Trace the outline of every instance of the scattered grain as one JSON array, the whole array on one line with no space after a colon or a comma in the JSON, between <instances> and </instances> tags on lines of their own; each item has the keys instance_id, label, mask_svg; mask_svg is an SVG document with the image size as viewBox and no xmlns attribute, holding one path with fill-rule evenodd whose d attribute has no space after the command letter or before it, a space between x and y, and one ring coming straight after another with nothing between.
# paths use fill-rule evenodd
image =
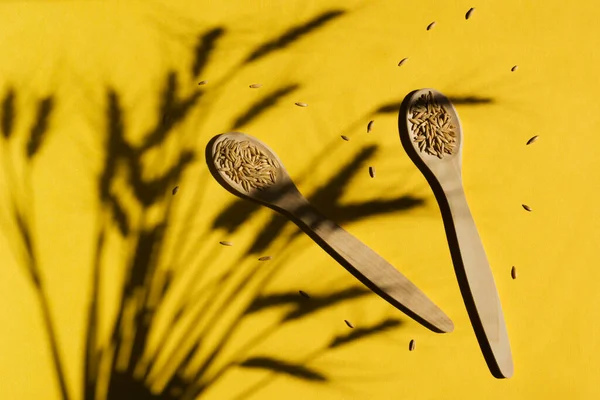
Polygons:
<instances>
[{"instance_id":1,"label":"scattered grain","mask_svg":"<svg viewBox=\"0 0 600 400\"><path fill-rule=\"evenodd\" d=\"M202 80L204 81L201 81L197 84L200 85L204 85L208 83L208 81L206 80Z\"/></svg>"},{"instance_id":2,"label":"scattered grain","mask_svg":"<svg viewBox=\"0 0 600 400\"><path fill-rule=\"evenodd\" d=\"M527 211L531 212L532 210L533 209L529 206L524 204L522 204L522 207Z\"/></svg>"},{"instance_id":3,"label":"scattered grain","mask_svg":"<svg viewBox=\"0 0 600 400\"><path fill-rule=\"evenodd\" d=\"M403 65L407 62L408 58L407 56L407 58L403 58L398 64L398 66L402 66Z\"/></svg>"},{"instance_id":4,"label":"scattered grain","mask_svg":"<svg viewBox=\"0 0 600 400\"><path fill-rule=\"evenodd\" d=\"M350 138L344 135L341 135L341 138L346 141L349 141L350 139Z\"/></svg>"},{"instance_id":5,"label":"scattered grain","mask_svg":"<svg viewBox=\"0 0 600 400\"><path fill-rule=\"evenodd\" d=\"M272 257L270 256L265 256L261 257L257 260L262 261L267 261L272 259Z\"/></svg>"},{"instance_id":6,"label":"scattered grain","mask_svg":"<svg viewBox=\"0 0 600 400\"><path fill-rule=\"evenodd\" d=\"M374 121L372 120L368 123L367 128L367 133L370 133L373 127Z\"/></svg>"},{"instance_id":7,"label":"scattered grain","mask_svg":"<svg viewBox=\"0 0 600 400\"><path fill-rule=\"evenodd\" d=\"M517 272L515 267L513 266L511 270L511 275L512 279L516 279L517 277Z\"/></svg>"},{"instance_id":8,"label":"scattered grain","mask_svg":"<svg viewBox=\"0 0 600 400\"><path fill-rule=\"evenodd\" d=\"M219 243L224 246L233 246L233 243L229 241L220 241Z\"/></svg>"},{"instance_id":9,"label":"scattered grain","mask_svg":"<svg viewBox=\"0 0 600 400\"><path fill-rule=\"evenodd\" d=\"M467 12L465 16L465 19L468 20L471 16L475 9L476 8L470 8Z\"/></svg>"},{"instance_id":10,"label":"scattered grain","mask_svg":"<svg viewBox=\"0 0 600 400\"><path fill-rule=\"evenodd\" d=\"M534 136L527 141L526 145L529 145L533 143L538 140L538 135L536 135Z\"/></svg>"},{"instance_id":11,"label":"scattered grain","mask_svg":"<svg viewBox=\"0 0 600 400\"><path fill-rule=\"evenodd\" d=\"M299 290L299 294L304 297L306 298L310 298L310 296L305 292L301 290Z\"/></svg>"},{"instance_id":12,"label":"scattered grain","mask_svg":"<svg viewBox=\"0 0 600 400\"><path fill-rule=\"evenodd\" d=\"M374 178L375 176L375 168L371 166L369 168L369 174L371 178Z\"/></svg>"},{"instance_id":13,"label":"scattered grain","mask_svg":"<svg viewBox=\"0 0 600 400\"><path fill-rule=\"evenodd\" d=\"M172 195L174 195L178 192L179 188L179 186L175 186L172 190Z\"/></svg>"},{"instance_id":14,"label":"scattered grain","mask_svg":"<svg viewBox=\"0 0 600 400\"><path fill-rule=\"evenodd\" d=\"M276 183L277 171L279 165L277 162L248 141L241 141L230 139L226 139L216 144L214 159L217 170L222 173L233 182L241 186L245 192L249 192L253 189L262 190Z\"/></svg>"},{"instance_id":15,"label":"scattered grain","mask_svg":"<svg viewBox=\"0 0 600 400\"><path fill-rule=\"evenodd\" d=\"M415 350L416 344L415 345L415 340L413 339L411 339L409 343L409 351L411 351Z\"/></svg>"},{"instance_id":16,"label":"scattered grain","mask_svg":"<svg viewBox=\"0 0 600 400\"><path fill-rule=\"evenodd\" d=\"M415 135L413 139L420 152L435 156L441 159L446 155L453 155L456 145L456 128L452 123L450 114L433 96L432 91L420 96L413 104L411 108L408 120L411 124L411 129Z\"/></svg>"},{"instance_id":17,"label":"scattered grain","mask_svg":"<svg viewBox=\"0 0 600 400\"><path fill-rule=\"evenodd\" d=\"M353 329L354 328L353 324L349 321L348 320L344 320L344 321L348 327Z\"/></svg>"},{"instance_id":18,"label":"scattered grain","mask_svg":"<svg viewBox=\"0 0 600 400\"><path fill-rule=\"evenodd\" d=\"M294 104L300 107L307 107L308 105L307 103L301 102L297 102Z\"/></svg>"},{"instance_id":19,"label":"scattered grain","mask_svg":"<svg viewBox=\"0 0 600 400\"><path fill-rule=\"evenodd\" d=\"M252 84L248 86L251 88L260 88L264 85L260 84Z\"/></svg>"},{"instance_id":20,"label":"scattered grain","mask_svg":"<svg viewBox=\"0 0 600 400\"><path fill-rule=\"evenodd\" d=\"M428 32L430 30L434 27L435 27L436 23L435 21L433 22L431 22L427 27Z\"/></svg>"},{"instance_id":21,"label":"scattered grain","mask_svg":"<svg viewBox=\"0 0 600 400\"><path fill-rule=\"evenodd\" d=\"M516 65L511 68L511 72L515 72L518 68L518 66Z\"/></svg>"}]
</instances>

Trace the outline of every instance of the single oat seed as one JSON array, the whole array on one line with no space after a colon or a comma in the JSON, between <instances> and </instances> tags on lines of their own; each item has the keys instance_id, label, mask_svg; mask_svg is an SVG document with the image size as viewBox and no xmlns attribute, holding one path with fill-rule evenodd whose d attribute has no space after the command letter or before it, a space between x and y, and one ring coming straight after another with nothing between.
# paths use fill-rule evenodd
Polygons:
<instances>
[{"instance_id":1,"label":"single oat seed","mask_svg":"<svg viewBox=\"0 0 600 400\"><path fill-rule=\"evenodd\" d=\"M375 171L374 167L370 166L369 169L369 174L371 178L374 178L375 176Z\"/></svg>"},{"instance_id":2,"label":"single oat seed","mask_svg":"<svg viewBox=\"0 0 600 400\"><path fill-rule=\"evenodd\" d=\"M367 128L367 133L370 133L373 127L374 121L372 120L368 123Z\"/></svg>"},{"instance_id":3,"label":"single oat seed","mask_svg":"<svg viewBox=\"0 0 600 400\"><path fill-rule=\"evenodd\" d=\"M416 344L415 345L415 340L413 339L411 339L409 343L409 351L411 351L415 350Z\"/></svg>"}]
</instances>

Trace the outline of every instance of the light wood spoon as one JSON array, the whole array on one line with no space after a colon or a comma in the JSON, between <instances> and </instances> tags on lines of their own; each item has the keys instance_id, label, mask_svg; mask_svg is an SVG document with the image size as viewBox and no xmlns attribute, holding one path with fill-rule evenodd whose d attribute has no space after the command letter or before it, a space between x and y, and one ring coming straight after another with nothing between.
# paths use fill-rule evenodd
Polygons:
<instances>
[{"instance_id":1,"label":"light wood spoon","mask_svg":"<svg viewBox=\"0 0 600 400\"><path fill-rule=\"evenodd\" d=\"M411 92L405 98L400 109L398 125L402 144L409 156L426 178L433 190L438 202L442 215L455 270L464 301L481 349L491 372L496 378L510 378L513 374L513 364L510 345L501 305L492 273L480 238L466 200L462 182L462 156L463 134L459 118L450 100L434 89L423 89ZM447 132L452 124L456 142L453 148L446 142L451 142L450 136L444 136L445 141L440 139L436 145L435 155L427 154L428 142L420 138L424 135L417 135L419 125L425 127L424 137L431 138L438 135L432 130L435 125L443 127ZM426 106L422 96L429 96L438 106ZM432 114L438 114L433 125L423 122ZM440 119L439 114L444 109L448 116ZM441 149L441 158L436 151ZM451 154L445 152L446 147Z\"/></svg>"},{"instance_id":2,"label":"light wood spoon","mask_svg":"<svg viewBox=\"0 0 600 400\"><path fill-rule=\"evenodd\" d=\"M259 203L280 213L296 224L337 261L365 285L392 305L429 329L437 333L451 332L454 327L452 321L421 291L403 275L371 249L340 227L320 214L302 195L294 184L280 160L272 150L259 140L239 132L231 132L218 135L209 142L206 148L206 161L212 175L223 187L236 196Z\"/></svg>"}]
</instances>

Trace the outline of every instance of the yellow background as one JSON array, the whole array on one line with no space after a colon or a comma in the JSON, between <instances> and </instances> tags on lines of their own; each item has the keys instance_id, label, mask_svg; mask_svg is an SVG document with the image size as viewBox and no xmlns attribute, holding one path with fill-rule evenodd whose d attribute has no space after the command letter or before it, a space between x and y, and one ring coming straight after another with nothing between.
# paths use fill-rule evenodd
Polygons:
<instances>
[{"instance_id":1,"label":"yellow background","mask_svg":"<svg viewBox=\"0 0 600 400\"><path fill-rule=\"evenodd\" d=\"M157 394L176 365L165 361L172 351L182 354L202 339L183 375L189 377L203 365L208 366L199 378L210 382L202 399L240 399L252 387L251 399L598 399L599 333L598 179L600 30L596 2L468 1L265 0L193 1L15 1L0 1L0 88L2 99L14 87L14 130L2 153L2 241L0 245L0 399L61 399L41 306L48 304L70 399L83 399L85 339L98 235L106 233L101 247L98 338L96 347L107 349L126 277L140 233L165 220L168 228L157 255L155 278L140 287L150 289L152 298L169 270L174 281L160 301L144 355L160 353L146 382ZM210 177L204 162L204 148L210 137L232 129L235 120L262 98L288 85L299 85L239 129L262 140L276 151L305 196L329 184L365 147L377 146L339 189L339 193L315 199L317 206L346 217L338 222L407 275L455 321L455 332L442 335L430 332L374 295L350 296L286 323L280 320L303 303L296 291L303 290L325 305L334 293L351 293L359 283L309 239L288 223L260 254L247 251L257 236L264 232L275 213L261 208L232 230L213 229L213 220L236 200ZM483 360L458 288L437 203L424 178L406 155L397 136L397 111L376 113L381 105L400 102L409 91L430 86L453 98L474 97L490 101L456 104L465 134L463 165L465 190L499 289L513 353L516 374L510 380L494 380ZM107 130L107 89L113 88L119 99L127 141L138 145L162 117L158 111L168 72L177 74L179 100L201 89L204 93L162 143L143 156L143 178L151 181L173 166L183 151L196 151L195 161L161 193L156 203L144 211L130 187L124 165L119 166L111 189L130 217L131 231L125 239L99 197L98 178L105 169ZM249 52L332 9L346 12L252 62L243 63ZM54 105L41 149L29 164L24 152L40 98L52 96ZM41 286L33 285L11 203L16 204L29 221ZM253 357L267 357L315 372L324 382L237 364ZM190 71L199 37L216 26L224 29L199 77ZM342 320L352 321L356 330L373 328L387 319L398 320L397 326L328 350L333 338L352 333ZM353 205L405 197L414 208L387 210L370 207L374 215L352 215ZM257 297L280 293L292 294L290 302L243 316L243 309ZM177 323L170 319L184 301L189 306ZM125 341L136 328L128 323L121 334ZM104 363L95 376L101 382L108 375ZM524 146L532 135L541 136L534 145ZM214 362L205 363L222 340ZM477 8L469 21L463 16L470 7ZM376 179L369 178L368 165L376 167ZM509 274L513 264L520 275L514 281ZM219 246L220 239L233 241L234 247ZM366 123L375 120L373 132L366 134ZM272 261L257 262L260 255L272 255ZM409 340L416 340L416 351L408 352ZM263 83L262 89L248 89L251 83ZM307 102L308 108L295 107L295 101ZM98 383L98 399L107 391ZM208 313L196 321L199 310Z\"/></svg>"}]
</instances>

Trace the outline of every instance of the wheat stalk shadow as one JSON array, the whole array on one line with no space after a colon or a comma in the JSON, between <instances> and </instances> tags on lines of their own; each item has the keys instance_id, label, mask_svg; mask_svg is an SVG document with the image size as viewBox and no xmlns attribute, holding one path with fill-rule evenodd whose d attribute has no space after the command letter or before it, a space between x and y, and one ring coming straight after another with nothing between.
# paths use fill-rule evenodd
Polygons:
<instances>
[{"instance_id":1,"label":"wheat stalk shadow","mask_svg":"<svg viewBox=\"0 0 600 400\"><path fill-rule=\"evenodd\" d=\"M135 256L129 268L121 302L113 330L109 356L107 346L98 350L92 340L93 334L88 334L88 371L98 371L102 357L111 357L108 383L88 376L86 398L95 398L100 383L105 385L108 399L132 398L196 398L216 379L207 381L206 377L235 332L243 318L238 319L228 328L191 377L182 375L201 347L201 338L210 334L211 328L219 325L220 313L209 313L210 307L198 307L183 336L199 338L187 351L177 351L165 356L159 349L155 354L144 357L149 333L154 322L156 308L147 307L150 292L161 293L153 304L160 304L169 291L167 283L156 289L145 287L150 282L154 282L171 211L167 209L161 222L152 227L131 229L128 222L127 212L119 205L118 196L110 191L111 177L115 176L115 167L120 157L129 170L129 183L142 208L154 207L168 191L168 184L173 185L182 174L187 162L195 158L192 151L179 163L178 168L158 182L144 182L139 161L144 153L164 142L175 124L185 118L189 110L204 93L198 92L183 100L177 100L178 75L171 72L162 95L160 114L164 116L161 124L152 129L141 146L134 148L124 140L123 115L116 92L109 90L107 98L108 141L106 151L105 170L100 180L100 190L103 202L124 237L130 236L132 231L141 232L128 239L137 245L133 251ZM343 13L331 12L309 21L306 25L290 29L280 37L270 41L251 52L245 62L254 62L290 45L297 40ZM234 295L245 289L256 277L259 272L255 268L235 280L236 272L230 270L241 261L235 261L212 287L206 288L203 294L213 303L218 302L226 307ZM298 88L298 84L290 84L267 94L234 119L233 126L237 128L245 126L273 107L278 101ZM207 64L219 38L225 33L225 29L213 28L201 36L196 47L196 59L192 67L192 77L198 77ZM163 384L159 394L152 394L149 387L160 378L161 371L154 371L152 367L161 356L166 357L166 364L173 373ZM340 196L343 191L341 185L348 183L359 166L354 162L344 174L345 180L338 178L327 186ZM181 303L172 320L172 324L182 320L191 308ZM136 328L130 338L125 338L122 334L128 324ZM278 269L262 278L260 286L266 285ZM265 249L273 245L276 235L267 240L262 239ZM195 278L202 279L202 270L210 269L207 264L196 267L200 274ZM292 249L291 243L297 238L294 233L285 244L287 249ZM178 271L170 270L167 282L172 282ZM329 301L314 309L324 308L337 301ZM224 295L223 288L231 285L235 287ZM228 367L216 373L219 377L233 366ZM245 258L256 250L251 248L241 258ZM205 326L200 332L193 332L198 325ZM98 254L101 253L102 240L98 240ZM95 327L96 323L91 317L89 327ZM247 221L254 211L240 219ZM169 339L168 331L162 339L166 343ZM97 310L90 310L90 316L97 315ZM126 316L128 307L135 310ZM331 294L332 299L338 298L338 294ZM275 231L268 226L264 231ZM216 300L220 296L225 296L221 301ZM170 261L168 265L179 265ZM361 295L371 293L365 290Z\"/></svg>"},{"instance_id":2,"label":"wheat stalk shadow","mask_svg":"<svg viewBox=\"0 0 600 400\"><path fill-rule=\"evenodd\" d=\"M286 261L309 248L300 241L300 232L274 213L253 242L239 251L238 258L225 265L216 277L205 279L205 275L217 262L209 258L218 234L232 234L259 214L257 205L233 199L213 220L210 232L201 232L210 244L204 247L206 255L198 260L197 238L171 225L177 206L171 191L198 157L195 147L179 144L172 161L163 163L161 171L149 170L142 160L154 151L159 160L168 160L167 143L197 109L208 116L223 86L246 66L266 59L345 15L345 10L332 10L292 27L255 48L218 83L207 88L198 86L187 95L182 95L183 89L191 87L211 62L220 41L227 33L225 27L213 27L199 34L190 71L190 81L181 79L182 74L174 70L166 72L155 120L137 145L129 142L122 96L116 88L106 87L104 118L106 122L102 169L96 180L99 201L85 339L84 370L81 397L86 400L104 399L119 400L131 399L154 400L193 399L203 395L233 369L263 369L273 374L249 388L247 395L261 389L273 376L288 375L311 383L327 383L331 379L323 372L314 370L307 363L326 353L388 330L400 327L402 321L395 319L384 320L370 327L360 327L346 335L332 338L329 345L310 354L301 363L252 353L257 347L283 327L346 302L360 299L373 293L362 287L352 287L304 298L296 292L266 293L267 285L286 268ZM48 135L56 102L52 95L38 101L35 121L21 156L26 160L27 172L21 199L10 190L8 225L12 249L21 249L19 260L37 293L62 399L70 399L72 392L67 386L61 353L36 253L35 223L30 202L34 199L29 172ZM408 194L395 198L345 204L341 202L345 189L377 152L376 145L359 149L333 176L307 197L338 223L353 223L369 217L409 211L424 204L423 200ZM116 314L107 340L101 340L98 330L102 304L102 285L112 284L101 280L108 239L116 233L129 249L123 261L126 271ZM4 169L8 184L18 186L7 144L14 135L17 91L9 87L1 103L0 129L2 133ZM262 95L255 103L232 119L232 128L242 128L266 113L300 87L298 83L292 82ZM231 346L235 335L247 320L260 312L286 310L278 323L267 326L239 347L231 359L223 359L223 351ZM154 353L150 351L149 338L158 325L159 311L168 298L175 301L175 311L166 317L169 327L182 327L183 333L178 339L173 328L164 332ZM269 250L278 256L269 265L256 263L256 254ZM123 178L134 199L133 205L122 200L118 180ZM332 140L309 164L313 167L327 161L326 154L334 145ZM216 327L225 327L214 346L206 348L202 339L215 333ZM198 212L197 203L184 211L184 221L192 220ZM230 306L244 292L249 299L236 311ZM394 105L384 104L373 113L391 113ZM204 188L199 185L188 194L197 199ZM166 239L169 234L178 239L169 251ZM474 97L465 99L465 104L485 104ZM236 316L228 322L223 316L230 308ZM178 345L171 351L166 346L170 341ZM307 171L298 180L311 179ZM199 122L193 130L202 132ZM187 245L190 251L181 251Z\"/></svg>"}]
</instances>

